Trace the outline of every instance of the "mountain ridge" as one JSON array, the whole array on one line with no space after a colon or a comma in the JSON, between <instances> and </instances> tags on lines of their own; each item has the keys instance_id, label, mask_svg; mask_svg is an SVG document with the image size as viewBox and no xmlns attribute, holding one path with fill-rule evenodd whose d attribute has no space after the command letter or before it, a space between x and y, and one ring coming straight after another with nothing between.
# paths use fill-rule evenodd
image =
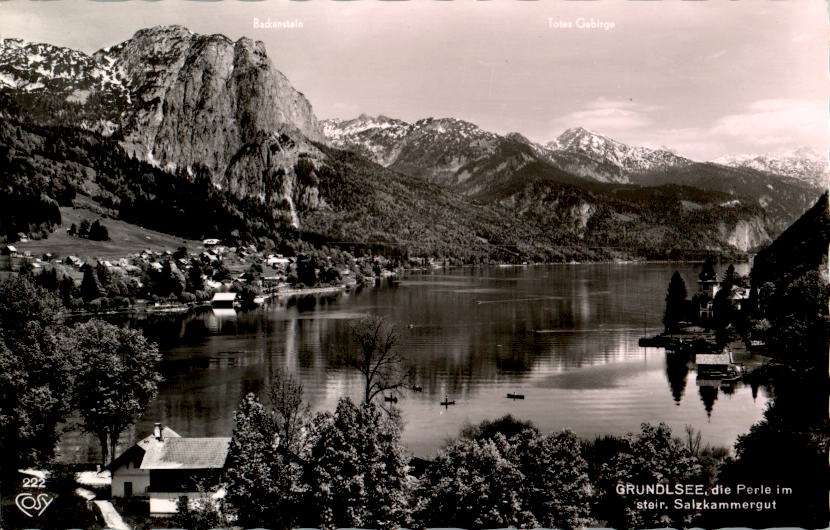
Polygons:
<instances>
[{"instance_id":1,"label":"mountain ridge","mask_svg":"<svg viewBox=\"0 0 830 530\"><path fill-rule=\"evenodd\" d=\"M179 26L140 29L132 38L91 55L54 48L54 61L89 62L89 68L54 85L25 90L13 82L0 88L4 129L0 150L10 170L4 177L11 188L48 213L80 193L125 218L195 235L200 215L182 191L210 202L214 218L228 220L224 236L236 239L265 238L278 229L296 238L306 234L318 241L383 240L427 253L472 257L495 256L546 260L666 257L672 248L743 252L768 242L788 214L731 189L700 190L689 186L689 182L634 185L580 175L568 170L567 164L585 167L590 157L578 149L553 152L519 134L498 135L456 118L427 118L410 123L384 116L318 121L310 102L273 66L262 43L245 38L234 41L222 35L199 35ZM12 233L54 226L54 214L19 211L5 225ZM643 158L651 152L623 149L622 144L605 142L620 157L592 161L593 167L613 171L629 151ZM84 102L67 99L91 79L117 79L111 92L95 85ZM160 221L140 210L155 208L155 202L168 208ZM0 64L10 63L19 43L11 43ZM790 198L795 210L801 197L798 189ZM105 121L113 127L90 127ZM674 159L660 150L658 158ZM104 144L111 154L98 152Z\"/></svg>"},{"instance_id":2,"label":"mountain ridge","mask_svg":"<svg viewBox=\"0 0 830 530\"><path fill-rule=\"evenodd\" d=\"M744 154L720 157L712 162L732 167L738 167L749 168L768 173L776 174L796 179L806 183L818 189L826 190L830 181L830 164L827 157L810 148L804 147L790 151L759 154Z\"/></svg>"}]
</instances>

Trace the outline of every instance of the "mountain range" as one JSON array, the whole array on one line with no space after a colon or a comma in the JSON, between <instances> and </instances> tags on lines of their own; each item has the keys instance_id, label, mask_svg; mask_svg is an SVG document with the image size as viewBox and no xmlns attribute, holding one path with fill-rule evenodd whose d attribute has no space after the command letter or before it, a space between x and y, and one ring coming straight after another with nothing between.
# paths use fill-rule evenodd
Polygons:
<instances>
[{"instance_id":1,"label":"mountain range","mask_svg":"<svg viewBox=\"0 0 830 530\"><path fill-rule=\"evenodd\" d=\"M543 145L515 133L500 135L455 118L427 118L411 123L382 116L318 121L310 102L274 66L260 41L194 34L180 25L141 29L129 40L90 55L57 46L4 39L0 45L0 152L5 190L34 204L94 202L108 214L173 233L257 240L291 238L317 242L365 242L401 246L413 253L476 259L609 259L676 256L679 251L743 252L765 244L814 202L820 191L798 168L817 172L821 167L789 163L787 172L773 163L697 163L669 151L629 146L578 127ZM10 238L55 223L34 217L37 209L15 209L0 218L0 231ZM213 217L199 224L205 209L188 200L188 194L209 202Z\"/></svg>"},{"instance_id":2,"label":"mountain range","mask_svg":"<svg viewBox=\"0 0 830 530\"><path fill-rule=\"evenodd\" d=\"M827 154L822 154L810 148L801 148L789 152L765 154L759 155L749 154L721 157L714 162L733 167L745 167L772 174L794 178L812 185L819 189L827 189L830 181L830 168L827 161Z\"/></svg>"},{"instance_id":3,"label":"mountain range","mask_svg":"<svg viewBox=\"0 0 830 530\"><path fill-rule=\"evenodd\" d=\"M467 180L471 175L469 164L490 156L506 145L522 144L530 147L532 157L546 162L573 175L600 182L628 184L653 184L655 179L652 175L663 173L663 182L671 182L673 171L698 166L702 163L678 155L667 149L654 149L628 145L581 127L567 129L556 138L543 144L533 142L519 133L510 133L502 136L481 129L472 123L450 118L441 119L429 118L410 123L380 115L376 117L362 115L352 120L331 119L322 121L324 134L334 146L355 151L384 166L429 177L445 184L455 184ZM764 155L741 155L716 159L709 164L738 169L748 169L801 181L820 189L826 189L830 172L830 164L815 151L804 148L788 153ZM417 158L428 152L433 155L427 164Z\"/></svg>"}]
</instances>

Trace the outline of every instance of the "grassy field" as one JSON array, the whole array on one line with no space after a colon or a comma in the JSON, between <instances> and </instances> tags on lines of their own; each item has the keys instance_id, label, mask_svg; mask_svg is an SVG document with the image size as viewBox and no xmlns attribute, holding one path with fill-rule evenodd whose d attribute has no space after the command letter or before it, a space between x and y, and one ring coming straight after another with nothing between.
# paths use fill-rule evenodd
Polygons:
<instances>
[{"instance_id":1,"label":"grassy field","mask_svg":"<svg viewBox=\"0 0 830 530\"><path fill-rule=\"evenodd\" d=\"M201 241L187 240L110 218L106 218L88 209L73 207L60 207L63 224L49 235L49 239L15 243L18 250L31 252L33 256L39 256L49 251L59 257L77 256L86 261L97 259L116 259L148 249L159 251L169 250L173 251L182 246L186 246L190 252L201 248ZM82 219L87 219L91 222L99 219L109 231L110 241L95 241L68 235L67 230L72 223L79 225Z\"/></svg>"}]
</instances>

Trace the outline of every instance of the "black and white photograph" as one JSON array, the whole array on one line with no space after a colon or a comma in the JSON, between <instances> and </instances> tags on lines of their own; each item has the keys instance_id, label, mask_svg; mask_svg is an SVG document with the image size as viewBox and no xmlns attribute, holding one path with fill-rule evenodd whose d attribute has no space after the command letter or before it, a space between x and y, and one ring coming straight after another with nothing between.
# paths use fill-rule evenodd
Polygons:
<instances>
[{"instance_id":1,"label":"black and white photograph","mask_svg":"<svg viewBox=\"0 0 830 530\"><path fill-rule=\"evenodd\" d=\"M830 523L830 423L828 419L830 103L830 11L823 0L595 0L0 0L0 530L319 529L827 528Z\"/></svg>"}]
</instances>

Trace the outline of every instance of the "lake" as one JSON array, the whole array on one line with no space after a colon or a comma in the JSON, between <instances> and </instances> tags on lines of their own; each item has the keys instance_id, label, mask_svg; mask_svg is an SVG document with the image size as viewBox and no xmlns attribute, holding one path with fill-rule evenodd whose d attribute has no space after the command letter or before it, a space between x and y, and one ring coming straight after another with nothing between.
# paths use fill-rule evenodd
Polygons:
<instances>
[{"instance_id":1,"label":"lake","mask_svg":"<svg viewBox=\"0 0 830 530\"><path fill-rule=\"evenodd\" d=\"M414 372L414 382L424 387L421 394L406 389L397 404L405 421L404 443L415 456L430 457L465 424L509 415L534 422L543 432L571 429L582 437L638 431L641 422L667 422L679 436L687 423L702 431L704 443L730 446L761 417L769 396L741 384L731 388L697 386L694 364L667 358L664 349L638 347L638 337L659 333L669 276L677 269L684 276L690 295L695 291L699 265L651 263L469 268L408 273L395 281L350 293L319 295L272 302L251 311L207 310L184 317L148 317L130 322L158 342L164 358L162 368L165 380L142 420L122 438L128 444L159 420L184 436L230 436L233 411L243 393L258 392L264 397L271 371L278 366L296 373L304 385L305 396L314 410L333 409L340 395L361 399L361 375L337 364L338 353L350 347L350 322L365 315L378 314L397 324L398 349ZM71 460L95 460L95 440L73 434L65 436L61 451ZM445 408L438 403L446 396L457 404ZM525 400L506 399L506 393L524 394Z\"/></svg>"}]
</instances>

